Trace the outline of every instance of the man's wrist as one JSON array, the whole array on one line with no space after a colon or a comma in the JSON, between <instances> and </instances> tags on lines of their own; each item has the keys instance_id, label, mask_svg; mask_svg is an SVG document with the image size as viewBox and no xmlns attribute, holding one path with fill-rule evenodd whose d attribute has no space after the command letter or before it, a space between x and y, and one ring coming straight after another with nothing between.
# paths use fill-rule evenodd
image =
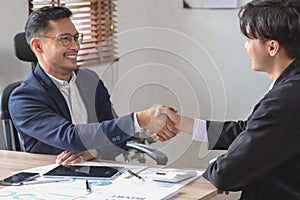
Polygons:
<instances>
[{"instance_id":1,"label":"man's wrist","mask_svg":"<svg viewBox=\"0 0 300 200\"><path fill-rule=\"evenodd\" d=\"M144 111L136 112L136 118L140 128L144 128L145 127L149 124L150 124L151 120L149 115L147 111L148 110Z\"/></svg>"},{"instance_id":2,"label":"man's wrist","mask_svg":"<svg viewBox=\"0 0 300 200\"><path fill-rule=\"evenodd\" d=\"M135 133L138 133L143 131L143 129L140 125L137 119L137 113L135 112L134 114L133 112L134 122Z\"/></svg>"}]
</instances>

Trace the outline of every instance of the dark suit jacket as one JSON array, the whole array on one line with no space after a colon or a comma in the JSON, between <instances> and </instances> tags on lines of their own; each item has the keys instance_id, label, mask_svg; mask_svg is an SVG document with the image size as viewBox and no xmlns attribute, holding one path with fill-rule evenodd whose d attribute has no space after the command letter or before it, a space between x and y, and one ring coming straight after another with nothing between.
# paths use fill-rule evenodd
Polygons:
<instances>
[{"instance_id":1,"label":"dark suit jacket","mask_svg":"<svg viewBox=\"0 0 300 200\"><path fill-rule=\"evenodd\" d=\"M260 100L247 120L248 121L228 122L224 123L211 121L207 123L208 136L210 148L215 149L228 149L227 153L221 156L214 162L209 165L203 176L213 183L218 189L223 190L235 191L242 190L242 195L241 199L252 200L289 200L300 199L300 59L296 59L280 76L276 81L272 89Z\"/></svg>"},{"instance_id":2,"label":"dark suit jacket","mask_svg":"<svg viewBox=\"0 0 300 200\"><path fill-rule=\"evenodd\" d=\"M36 67L16 90L12 93L9 103L10 114L14 124L23 139L26 151L51 154L58 154L65 149L74 152L79 152L94 148L98 149L103 159L112 159L121 152L112 144L118 144L123 145L129 140L133 139L134 131L133 114L114 119L116 116L110 100L110 96L106 88L95 72L88 69L81 69L76 71L77 76L76 83L87 109L88 115L88 124L80 124L76 125L72 124L69 110L66 101L59 90L38 64Z\"/></svg>"}]
</instances>

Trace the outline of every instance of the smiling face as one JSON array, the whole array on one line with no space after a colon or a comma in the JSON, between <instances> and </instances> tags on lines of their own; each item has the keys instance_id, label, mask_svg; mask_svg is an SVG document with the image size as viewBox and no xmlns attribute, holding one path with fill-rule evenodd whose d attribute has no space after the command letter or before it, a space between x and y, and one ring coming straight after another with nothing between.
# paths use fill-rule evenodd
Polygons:
<instances>
[{"instance_id":1,"label":"smiling face","mask_svg":"<svg viewBox=\"0 0 300 200\"><path fill-rule=\"evenodd\" d=\"M71 42L68 46L64 46L61 40L64 34L69 34L73 35L77 34L77 30L72 22L69 18L65 18L57 20L50 20L49 25L53 28L45 34L35 38L30 42L38 58L38 60L41 66L46 72L59 79L69 81L71 77L74 70L78 69L77 62L77 55L80 47L78 43L75 42L73 38Z\"/></svg>"}]
</instances>

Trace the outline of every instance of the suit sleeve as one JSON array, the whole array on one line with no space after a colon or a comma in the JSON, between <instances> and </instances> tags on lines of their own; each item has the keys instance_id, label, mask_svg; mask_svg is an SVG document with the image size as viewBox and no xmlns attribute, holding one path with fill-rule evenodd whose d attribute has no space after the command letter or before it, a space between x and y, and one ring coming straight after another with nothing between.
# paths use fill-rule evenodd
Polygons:
<instances>
[{"instance_id":1,"label":"suit sleeve","mask_svg":"<svg viewBox=\"0 0 300 200\"><path fill-rule=\"evenodd\" d=\"M75 125L59 114L59 110L49 96L48 92L44 91L39 88L34 88L27 85L23 85L15 90L10 99L9 106L12 119L18 131L22 134L30 136L35 139L49 145L59 149L72 151L73 152L79 152L84 150L109 146L111 143L116 144L122 143L132 138L134 134L133 116L132 114L126 115L120 118L104 121L99 123L81 124Z\"/></svg>"},{"instance_id":2,"label":"suit sleeve","mask_svg":"<svg viewBox=\"0 0 300 200\"><path fill-rule=\"evenodd\" d=\"M98 80L98 83L95 96L95 107L97 118L99 122L103 122L104 129L110 127L112 124L103 121L115 119L115 123L119 117L116 112L110 99L110 95L107 89L102 81L97 76ZM98 148L98 152L101 158L101 159L110 160L115 160L116 155L117 156L126 150L127 139L126 141L115 144L110 141L107 143L111 145L102 148ZM130 122L128 122L129 124L133 123L133 118L129 118ZM130 137L132 138L128 138L128 140L134 139L134 137ZM114 140L118 139L120 137L116 137ZM134 131L131 132L134 133Z\"/></svg>"},{"instance_id":3,"label":"suit sleeve","mask_svg":"<svg viewBox=\"0 0 300 200\"><path fill-rule=\"evenodd\" d=\"M212 150L227 150L230 145L233 141L241 132L245 130L247 122L248 121L236 121L238 122L231 121L223 122L211 121L207 121L207 135L209 144L208 148Z\"/></svg>"},{"instance_id":4,"label":"suit sleeve","mask_svg":"<svg viewBox=\"0 0 300 200\"><path fill-rule=\"evenodd\" d=\"M300 110L299 99L291 97L288 90L283 90L277 92L269 93L254 109L254 111L247 121L247 126L232 122L222 125L218 124L218 133L221 137L211 146L218 147L225 147L228 145L228 151L223 155L217 158L217 160L209 165L203 176L207 179L219 189L234 191L241 190L249 184L256 180L260 179L276 169L276 168L285 163L297 153L299 144L300 137L299 132L299 113L296 113ZM214 124L210 123L208 127L211 128ZM222 139L227 136L229 139ZM282 94L278 98L278 93Z\"/></svg>"}]
</instances>

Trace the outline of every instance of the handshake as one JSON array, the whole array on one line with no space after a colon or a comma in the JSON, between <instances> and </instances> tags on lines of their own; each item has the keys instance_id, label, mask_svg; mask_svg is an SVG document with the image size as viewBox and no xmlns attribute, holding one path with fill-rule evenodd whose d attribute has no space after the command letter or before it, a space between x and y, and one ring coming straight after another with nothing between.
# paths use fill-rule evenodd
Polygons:
<instances>
[{"instance_id":1,"label":"handshake","mask_svg":"<svg viewBox=\"0 0 300 200\"><path fill-rule=\"evenodd\" d=\"M192 130L193 126L193 119L186 117L181 116L177 114L177 110L173 108L162 106L155 106L157 107L152 107L144 111L136 112L136 117L140 127L144 129L147 134L151 135L152 138L156 140L165 141L170 139L177 135L181 130L188 133L186 127L190 126ZM98 150L92 149L88 151L78 152L73 152L66 150L57 155L56 164L60 164L65 165L72 163L73 164L86 160L90 160L98 157ZM189 119L191 123L189 125Z\"/></svg>"},{"instance_id":2,"label":"handshake","mask_svg":"<svg viewBox=\"0 0 300 200\"><path fill-rule=\"evenodd\" d=\"M141 128L154 139L156 140L165 141L170 139L177 135L180 131L184 131L191 134L193 127L193 119L186 117L181 116L177 114L177 110L171 107L160 106L156 106L144 111L138 112L136 114L138 122Z\"/></svg>"}]
</instances>

